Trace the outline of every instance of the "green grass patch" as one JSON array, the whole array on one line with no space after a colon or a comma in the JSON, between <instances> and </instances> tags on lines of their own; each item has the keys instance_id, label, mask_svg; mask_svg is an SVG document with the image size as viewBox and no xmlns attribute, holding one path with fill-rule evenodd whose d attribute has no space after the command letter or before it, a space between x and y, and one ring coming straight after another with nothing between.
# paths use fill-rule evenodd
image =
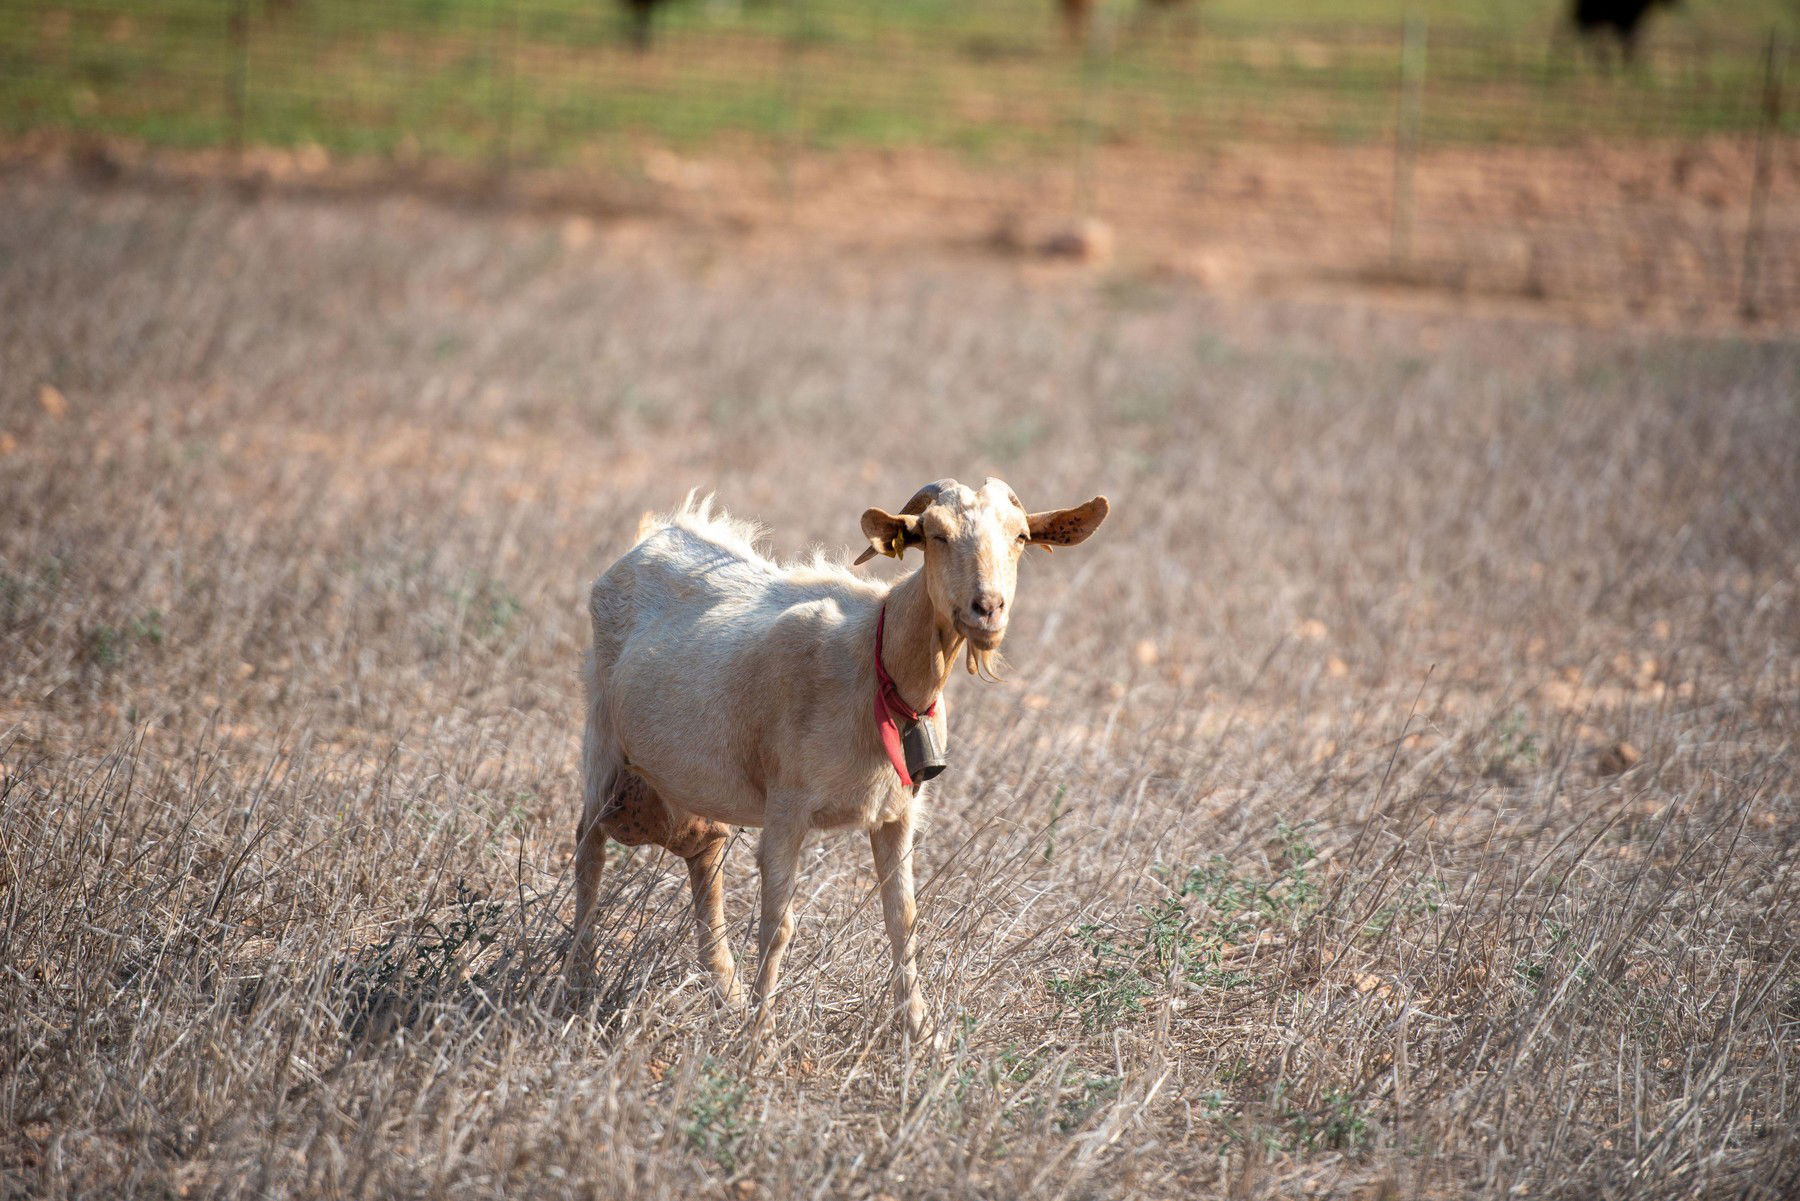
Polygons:
<instances>
[{"instance_id":1,"label":"green grass patch","mask_svg":"<svg viewBox=\"0 0 1800 1201\"><path fill-rule=\"evenodd\" d=\"M1238 140L1365 141L1393 136L1402 6L1373 0L1315 0L1271 15L1232 0L1142 18L1133 5L1113 4L1108 52L1094 58L1065 43L1048 4L1015 0L973 8L923 0L876 6L839 1L735 6L676 2L660 15L656 49L639 55L626 46L615 5L543 0L406 0L378 5L316 0L271 4L209 0L85 7L0 2L0 135L43 129L123 135L187 147L243 138L276 146L315 143L343 153L408 153L560 164L623 136L693 147L745 136L823 147L923 145L979 153L1069 153L1079 138L1171 148ZM1749 128L1759 120L1766 32L1795 25L1791 9L1761 0L1722 13L1658 14L1641 67L1609 73L1553 42L1542 4L1424 5L1431 27L1423 124L1426 141L1562 141L1599 134L1639 136Z\"/></svg>"}]
</instances>

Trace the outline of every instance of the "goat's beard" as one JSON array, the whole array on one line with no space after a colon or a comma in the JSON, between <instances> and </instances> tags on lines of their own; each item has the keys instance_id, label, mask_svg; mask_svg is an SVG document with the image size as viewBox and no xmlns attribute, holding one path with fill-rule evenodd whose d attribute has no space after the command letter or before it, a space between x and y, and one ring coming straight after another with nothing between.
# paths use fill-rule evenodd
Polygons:
<instances>
[{"instance_id":1,"label":"goat's beard","mask_svg":"<svg viewBox=\"0 0 1800 1201\"><path fill-rule=\"evenodd\" d=\"M998 648L985 649L979 648L972 642L965 642L966 652L966 669L968 673L988 682L999 683L1000 679L999 671L1004 667L1004 661Z\"/></svg>"}]
</instances>

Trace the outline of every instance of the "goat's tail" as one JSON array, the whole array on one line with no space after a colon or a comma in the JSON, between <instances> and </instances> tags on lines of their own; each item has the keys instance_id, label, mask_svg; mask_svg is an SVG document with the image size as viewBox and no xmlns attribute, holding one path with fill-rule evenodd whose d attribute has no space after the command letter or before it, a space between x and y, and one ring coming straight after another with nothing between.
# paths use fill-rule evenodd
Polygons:
<instances>
[{"instance_id":1,"label":"goat's tail","mask_svg":"<svg viewBox=\"0 0 1800 1201\"><path fill-rule=\"evenodd\" d=\"M622 750L609 720L606 687L601 674L602 668L595 651L590 649L585 658L583 670L586 699L583 730L582 759L582 829L599 819L616 788L624 765Z\"/></svg>"},{"instance_id":2,"label":"goat's tail","mask_svg":"<svg viewBox=\"0 0 1800 1201\"><path fill-rule=\"evenodd\" d=\"M606 689L598 654L590 649L583 664L586 705L583 735L582 772L583 805L576 831L574 859L575 912L564 976L570 988L582 988L590 981L593 962L591 926L598 896L598 888L606 857L606 835L601 823L623 768L623 756L608 718Z\"/></svg>"}]
</instances>

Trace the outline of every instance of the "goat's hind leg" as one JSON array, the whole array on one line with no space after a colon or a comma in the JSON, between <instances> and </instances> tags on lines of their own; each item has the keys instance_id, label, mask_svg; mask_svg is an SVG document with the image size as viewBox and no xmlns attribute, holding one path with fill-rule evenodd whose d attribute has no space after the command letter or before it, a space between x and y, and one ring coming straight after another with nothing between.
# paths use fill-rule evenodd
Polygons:
<instances>
[{"instance_id":1,"label":"goat's hind leg","mask_svg":"<svg viewBox=\"0 0 1800 1201\"><path fill-rule=\"evenodd\" d=\"M583 989L590 983L593 969L592 919L607 854L607 834L601 806L587 804L577 828L574 861L575 911L571 941L565 965L565 984L572 991Z\"/></svg>"},{"instance_id":2,"label":"goat's hind leg","mask_svg":"<svg viewBox=\"0 0 1800 1201\"><path fill-rule=\"evenodd\" d=\"M721 823L693 818L668 845L671 851L683 858L687 865L692 895L699 955L702 963L711 974L722 998L733 1007L743 1003L743 990L728 941L723 909L723 864L729 841L729 829Z\"/></svg>"},{"instance_id":3,"label":"goat's hind leg","mask_svg":"<svg viewBox=\"0 0 1800 1201\"><path fill-rule=\"evenodd\" d=\"M664 803L647 782L627 769L614 770L605 790L589 795L578 832L575 860L576 912L574 930L567 967L567 979L572 988L588 983L593 966L592 921L608 838L630 848L650 844L667 847L672 840L670 823Z\"/></svg>"},{"instance_id":4,"label":"goat's hind leg","mask_svg":"<svg viewBox=\"0 0 1800 1201\"><path fill-rule=\"evenodd\" d=\"M591 965L593 951L585 945L600 864L604 862L606 838L630 847L655 844L684 859L688 868L701 961L711 973L723 998L731 1004L741 1004L742 992L729 946L723 911L722 867L730 830L721 823L676 814L648 782L630 771L623 772L583 838L577 853L577 957L572 954L571 965Z\"/></svg>"},{"instance_id":5,"label":"goat's hind leg","mask_svg":"<svg viewBox=\"0 0 1800 1201\"><path fill-rule=\"evenodd\" d=\"M633 779L625 769L623 757L607 723L598 652L591 651L583 668L588 680L582 751L582 814L577 826L574 859L575 913L570 945L565 965L565 982L571 990L581 989L590 982L593 968L592 919L605 860L610 811L617 803L619 790Z\"/></svg>"}]
</instances>

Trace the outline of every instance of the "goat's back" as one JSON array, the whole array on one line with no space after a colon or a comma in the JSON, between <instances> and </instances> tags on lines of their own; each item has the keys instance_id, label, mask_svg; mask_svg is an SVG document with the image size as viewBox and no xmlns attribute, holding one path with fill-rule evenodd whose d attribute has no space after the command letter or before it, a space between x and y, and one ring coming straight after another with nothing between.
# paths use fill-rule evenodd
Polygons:
<instances>
[{"instance_id":1,"label":"goat's back","mask_svg":"<svg viewBox=\"0 0 1800 1201\"><path fill-rule=\"evenodd\" d=\"M850 733L832 729L844 716L815 708L828 695L857 695L854 678L862 662L860 625L869 624L884 590L830 565L780 566L755 548L755 529L692 506L650 527L644 536L596 581L589 597L594 639L589 659L589 693L622 758L680 808L734 824L761 825L761 799L770 773L814 757L802 744L816 738L841 743ZM861 717L863 706L847 707Z\"/></svg>"},{"instance_id":2,"label":"goat's back","mask_svg":"<svg viewBox=\"0 0 1800 1201\"><path fill-rule=\"evenodd\" d=\"M661 626L704 632L707 642L729 641L737 626L748 636L760 638L787 610L819 603L835 608L859 609L877 604L884 590L837 567L817 562L807 566L778 565L758 548L759 528L713 511L709 500L690 503L668 517L647 520L637 543L595 581L589 597L596 645L619 645Z\"/></svg>"}]
</instances>

